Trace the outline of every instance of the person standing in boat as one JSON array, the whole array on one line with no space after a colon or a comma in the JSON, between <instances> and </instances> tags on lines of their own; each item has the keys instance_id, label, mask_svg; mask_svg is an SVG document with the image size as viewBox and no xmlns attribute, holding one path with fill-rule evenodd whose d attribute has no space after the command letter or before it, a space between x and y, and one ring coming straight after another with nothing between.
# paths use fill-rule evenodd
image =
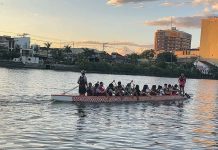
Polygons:
<instances>
[{"instance_id":1,"label":"person standing in boat","mask_svg":"<svg viewBox=\"0 0 218 150\"><path fill-rule=\"evenodd\" d=\"M79 78L77 83L79 84L79 93L81 96L85 96L87 84L87 77L85 76L85 72L83 69L81 72L81 76Z\"/></svg>"},{"instance_id":2,"label":"person standing in boat","mask_svg":"<svg viewBox=\"0 0 218 150\"><path fill-rule=\"evenodd\" d=\"M180 91L184 96L185 92L184 90L186 82L186 78L184 74L182 73L178 80L180 89Z\"/></svg>"}]
</instances>

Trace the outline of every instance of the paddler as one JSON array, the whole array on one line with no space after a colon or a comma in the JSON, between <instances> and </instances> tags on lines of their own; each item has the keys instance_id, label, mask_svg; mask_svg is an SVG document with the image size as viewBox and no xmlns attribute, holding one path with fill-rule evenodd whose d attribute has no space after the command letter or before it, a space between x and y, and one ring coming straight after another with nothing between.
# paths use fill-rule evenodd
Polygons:
<instances>
[{"instance_id":1,"label":"paddler","mask_svg":"<svg viewBox=\"0 0 218 150\"><path fill-rule=\"evenodd\" d=\"M81 76L79 78L77 83L79 84L79 93L81 96L85 96L86 92L87 82L87 77L85 76L85 72L83 69L81 72Z\"/></svg>"}]
</instances>

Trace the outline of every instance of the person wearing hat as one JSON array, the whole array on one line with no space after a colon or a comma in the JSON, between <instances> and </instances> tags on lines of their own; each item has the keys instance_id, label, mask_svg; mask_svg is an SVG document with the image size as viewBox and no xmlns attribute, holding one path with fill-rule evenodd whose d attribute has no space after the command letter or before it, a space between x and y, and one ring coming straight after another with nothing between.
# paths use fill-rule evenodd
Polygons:
<instances>
[{"instance_id":1,"label":"person wearing hat","mask_svg":"<svg viewBox=\"0 0 218 150\"><path fill-rule=\"evenodd\" d=\"M79 78L77 83L79 84L79 93L81 96L85 96L87 84L87 79L85 75L85 71L83 69L81 72L81 76Z\"/></svg>"}]
</instances>

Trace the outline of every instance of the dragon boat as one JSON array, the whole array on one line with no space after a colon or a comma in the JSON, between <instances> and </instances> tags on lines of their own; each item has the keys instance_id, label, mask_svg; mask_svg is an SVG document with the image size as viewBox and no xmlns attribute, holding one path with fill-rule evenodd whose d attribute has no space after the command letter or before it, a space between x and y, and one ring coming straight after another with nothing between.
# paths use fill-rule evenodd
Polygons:
<instances>
[{"instance_id":1,"label":"dragon boat","mask_svg":"<svg viewBox=\"0 0 218 150\"><path fill-rule=\"evenodd\" d=\"M114 103L119 102L123 103L128 102L179 102L179 103L184 101L190 98L189 95L181 96L183 95L176 95L168 96L170 95L158 96L85 96L67 95L61 94L59 95L51 95L51 99L58 102L75 102L92 103Z\"/></svg>"}]
</instances>

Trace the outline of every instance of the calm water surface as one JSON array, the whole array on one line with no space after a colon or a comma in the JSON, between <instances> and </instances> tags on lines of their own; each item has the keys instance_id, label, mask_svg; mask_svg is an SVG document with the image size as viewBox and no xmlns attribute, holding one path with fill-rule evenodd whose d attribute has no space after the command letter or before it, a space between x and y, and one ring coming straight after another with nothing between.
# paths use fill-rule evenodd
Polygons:
<instances>
[{"instance_id":1,"label":"calm water surface","mask_svg":"<svg viewBox=\"0 0 218 150\"><path fill-rule=\"evenodd\" d=\"M42 70L21 70L0 68L0 149L98 149L198 149L218 149L218 81L206 80L198 80L188 79L186 91L194 96L181 107L174 105L154 105L147 103L119 104L88 104L54 103L50 101L50 94L57 94L76 86L76 82L80 74L72 72L62 72ZM88 80L94 82L99 81L103 81L107 84L115 80L122 80L124 85L132 80L141 87L146 83L151 86L153 84L176 83L177 79L137 76L113 75L87 74Z\"/></svg>"}]
</instances>

